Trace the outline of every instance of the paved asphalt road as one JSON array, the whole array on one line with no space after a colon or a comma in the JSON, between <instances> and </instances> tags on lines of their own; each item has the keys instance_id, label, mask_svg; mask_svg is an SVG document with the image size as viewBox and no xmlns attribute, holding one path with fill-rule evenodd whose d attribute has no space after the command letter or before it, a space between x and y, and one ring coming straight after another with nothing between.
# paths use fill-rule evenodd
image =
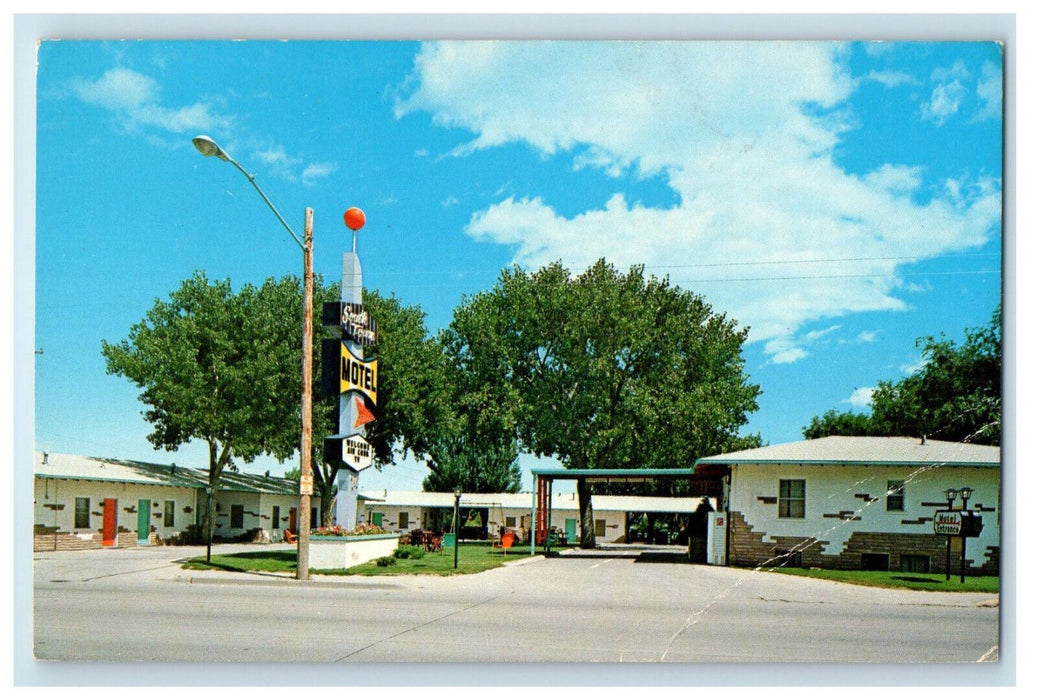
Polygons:
<instances>
[{"instance_id":1,"label":"paved asphalt road","mask_svg":"<svg viewBox=\"0 0 1037 700\"><path fill-rule=\"evenodd\" d=\"M135 549L34 554L34 652L37 659L66 661L305 662L675 662L975 663L997 661L999 613L995 596L882 590L767 573L675 562L671 552L610 549L585 555L538 558L475 575L454 577L315 577L305 582L280 576L181 570L176 561L205 551L197 548L143 548ZM242 546L222 545L216 551L240 550Z\"/></svg>"}]
</instances>

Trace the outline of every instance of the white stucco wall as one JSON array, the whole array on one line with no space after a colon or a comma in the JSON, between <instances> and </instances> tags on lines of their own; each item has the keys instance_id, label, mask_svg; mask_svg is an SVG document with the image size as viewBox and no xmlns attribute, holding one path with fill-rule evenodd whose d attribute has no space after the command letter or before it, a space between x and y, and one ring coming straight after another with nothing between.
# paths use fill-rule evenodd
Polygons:
<instances>
[{"instance_id":1,"label":"white stucco wall","mask_svg":"<svg viewBox=\"0 0 1037 700\"><path fill-rule=\"evenodd\" d=\"M151 504L149 522L158 536L164 539L174 536L195 522L197 507L195 489L183 487L157 487L153 485L87 480L36 478L34 485L34 524L86 537L99 532L103 526L101 513L104 499L117 499L116 520L119 529L136 533L138 525L138 507L140 499L148 499ZM75 528L76 498L90 498L89 528ZM166 501L173 501L173 526L165 525L164 510Z\"/></svg>"},{"instance_id":2,"label":"white stucco wall","mask_svg":"<svg viewBox=\"0 0 1037 700\"><path fill-rule=\"evenodd\" d=\"M299 508L299 495L266 494L228 491L220 491L217 500L219 507L217 511L215 534L221 537L236 537L256 528L262 529L270 541L277 542L283 540L283 530L289 527L291 510ZM235 505L243 506L243 517L242 526L237 528L231 527L231 508ZM311 497L311 511L315 509L319 518L320 500L318 496ZM274 505L279 507L279 523L275 524L272 519ZM315 528L319 525L311 519L311 526Z\"/></svg>"},{"instance_id":3,"label":"white stucco wall","mask_svg":"<svg viewBox=\"0 0 1037 700\"><path fill-rule=\"evenodd\" d=\"M935 511L946 507L945 492L948 488L972 487L973 495L969 502L970 510L981 507L984 526L981 537L969 539L968 549L977 566L985 563L987 546L999 546L1000 486L1000 469L993 468L941 466L937 467L755 464L732 466L730 509L742 513L751 528L771 536L780 535L815 538L829 543L823 550L825 554L838 554L854 532L891 532L913 534L933 534L932 517ZM763 503L760 498L778 498L780 479L805 479L805 518L778 518L778 503ZM886 511L887 481L904 481L904 511ZM823 516L850 511L861 520L848 520ZM856 495L865 494L878 499L870 502ZM904 523L921 518L931 519L919 524ZM960 497L954 507L961 507Z\"/></svg>"},{"instance_id":4,"label":"white stucco wall","mask_svg":"<svg viewBox=\"0 0 1037 700\"><path fill-rule=\"evenodd\" d=\"M40 477L34 479L34 524L87 538L100 532L103 524L101 515L105 498L117 500L116 519L118 529L137 533L139 500L148 499L151 505L149 521L155 533L165 541L199 521L205 506L204 494L194 488L81 479L59 479ZM255 528L262 528L272 541L280 541L283 529L288 527L291 509L299 506L299 496L252 493L222 490L216 498L220 508L217 512L215 534L220 537L234 537ZM90 502L89 528L75 528L76 498L88 498ZM244 513L242 527L230 528L231 505L242 505ZM173 501L173 526L165 525L165 501ZM274 505L280 506L280 524L275 526L272 519ZM319 510L319 497L313 496L310 504ZM120 534L121 544L126 544L127 532Z\"/></svg>"}]
</instances>

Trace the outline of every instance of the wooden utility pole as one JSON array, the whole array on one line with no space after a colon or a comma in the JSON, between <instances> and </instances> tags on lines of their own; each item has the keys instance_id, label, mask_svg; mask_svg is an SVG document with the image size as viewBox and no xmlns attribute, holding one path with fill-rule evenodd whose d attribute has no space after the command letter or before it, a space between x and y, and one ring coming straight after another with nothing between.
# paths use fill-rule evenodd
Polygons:
<instances>
[{"instance_id":1,"label":"wooden utility pole","mask_svg":"<svg viewBox=\"0 0 1037 700\"><path fill-rule=\"evenodd\" d=\"M305 216L303 249L304 261L304 296L302 358L302 384L301 413L302 429L300 451L300 513L297 558L297 580L307 580L309 571L309 536L311 524L311 511L310 500L313 490L312 459L312 357L313 335L313 210L306 207Z\"/></svg>"}]
</instances>

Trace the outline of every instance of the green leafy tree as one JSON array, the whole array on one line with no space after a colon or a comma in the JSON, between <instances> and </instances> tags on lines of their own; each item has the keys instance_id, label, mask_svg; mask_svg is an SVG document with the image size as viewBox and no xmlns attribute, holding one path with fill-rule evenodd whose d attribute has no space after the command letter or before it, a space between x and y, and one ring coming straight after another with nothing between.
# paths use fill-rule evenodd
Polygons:
<instances>
[{"instance_id":1,"label":"green leafy tree","mask_svg":"<svg viewBox=\"0 0 1037 700\"><path fill-rule=\"evenodd\" d=\"M419 306L405 305L393 296L384 297L376 291L364 291L364 306L378 325L378 343L368 349L369 354L377 356L379 384L376 420L368 425L367 438L374 448L377 463L390 464L396 453L411 454L420 458L428 453L435 439L437 426L450 414L446 358L440 345L428 332L425 322L425 314Z\"/></svg>"},{"instance_id":2,"label":"green leafy tree","mask_svg":"<svg viewBox=\"0 0 1037 700\"><path fill-rule=\"evenodd\" d=\"M874 428L870 415L854 412L841 412L831 409L819 417L815 416L811 420L810 424L803 429L803 434L806 439L815 439L832 435L840 435L863 436L874 435Z\"/></svg>"},{"instance_id":3,"label":"green leafy tree","mask_svg":"<svg viewBox=\"0 0 1037 700\"><path fill-rule=\"evenodd\" d=\"M492 413L500 426L512 425L522 447L538 455L554 455L568 468L657 468L691 464L699 456L758 444L758 437L740 438L738 432L756 406L759 387L747 382L741 351L747 332L714 311L698 296L643 273L638 266L623 275L601 260L576 277L557 262L531 274L517 268L503 272L494 289L475 295L458 308L442 340L469 387L479 387L478 406ZM581 546L594 547L593 515L589 488L581 483L578 491L581 513Z\"/></svg>"},{"instance_id":4,"label":"green leafy tree","mask_svg":"<svg viewBox=\"0 0 1037 700\"><path fill-rule=\"evenodd\" d=\"M432 452L427 462L430 472L423 482L423 490L433 492L449 492L459 487L464 493L518 493L521 487L521 471L518 461L518 446L515 439L506 444L496 444L470 440L466 435L446 437Z\"/></svg>"},{"instance_id":5,"label":"green leafy tree","mask_svg":"<svg viewBox=\"0 0 1037 700\"><path fill-rule=\"evenodd\" d=\"M248 285L235 295L229 281L211 282L199 271L164 301L158 299L143 321L132 326L127 338L114 344L101 341L108 374L126 377L144 391L138 397L148 408L142 413L154 428L148 439L155 447L173 451L194 439L207 443L209 458L207 500L202 524L207 543L212 541L215 502L223 469L233 466L235 457L249 463L262 453L286 460L298 447L299 368L301 361L301 342L289 342L300 335L283 316L281 301L293 280L267 281L260 288ZM290 367L295 369L293 386Z\"/></svg>"},{"instance_id":6,"label":"green leafy tree","mask_svg":"<svg viewBox=\"0 0 1037 700\"><path fill-rule=\"evenodd\" d=\"M964 341L960 345L942 335L938 338L928 336L917 339L916 346L921 347L924 364L917 372L897 382L881 381L872 396L872 411L870 415L829 411L819 418L815 417L804 430L804 437L813 438L829 435L859 435L926 436L937 439L1000 445L1001 413L1001 337L1002 315L999 305L986 326L966 329Z\"/></svg>"}]
</instances>

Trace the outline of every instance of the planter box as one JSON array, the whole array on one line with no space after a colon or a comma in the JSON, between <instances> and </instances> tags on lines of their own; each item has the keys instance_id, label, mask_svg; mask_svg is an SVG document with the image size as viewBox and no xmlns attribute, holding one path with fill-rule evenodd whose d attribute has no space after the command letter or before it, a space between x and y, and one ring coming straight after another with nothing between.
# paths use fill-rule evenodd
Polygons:
<instances>
[{"instance_id":1,"label":"planter box","mask_svg":"<svg viewBox=\"0 0 1037 700\"><path fill-rule=\"evenodd\" d=\"M334 569L344 569L393 554L399 544L400 534L382 534L358 536L332 537L310 536L309 565L311 569L321 570Z\"/></svg>"}]
</instances>

